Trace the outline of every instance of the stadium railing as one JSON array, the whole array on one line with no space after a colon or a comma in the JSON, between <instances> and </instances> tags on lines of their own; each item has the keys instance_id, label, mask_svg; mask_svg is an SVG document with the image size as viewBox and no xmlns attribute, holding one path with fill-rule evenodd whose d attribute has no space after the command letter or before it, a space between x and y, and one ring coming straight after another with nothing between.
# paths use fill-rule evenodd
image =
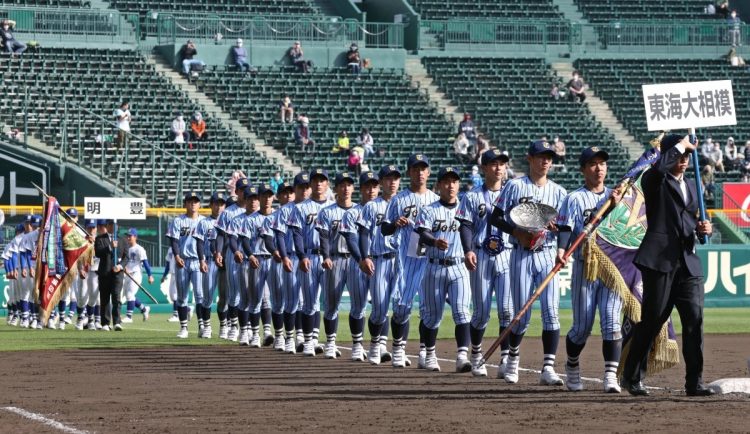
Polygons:
<instances>
[{"instance_id":1,"label":"stadium railing","mask_svg":"<svg viewBox=\"0 0 750 434\"><path fill-rule=\"evenodd\" d=\"M362 23L353 19L311 17L307 16L296 19L259 16L232 16L179 14L157 13L157 39L159 44L175 43L179 39L215 40L218 33L224 38L242 38L256 43L269 42L287 42L297 40L324 45L357 42L363 47L378 48L402 48L404 44L404 25L400 23L378 23L370 22Z\"/></svg>"},{"instance_id":2,"label":"stadium railing","mask_svg":"<svg viewBox=\"0 0 750 434\"><path fill-rule=\"evenodd\" d=\"M158 200L156 187L165 182L164 175L161 169L164 164L177 165L177 176L168 180L174 186L176 191L182 191L186 188L214 191L226 182L201 166L190 162L174 148L170 149L161 144L157 144L138 135L127 133L128 138L123 149L112 159L113 152L117 152L111 145L118 130L115 122L87 109L47 95L44 100L58 107L62 107L62 112L57 125L57 135L60 161L74 162L113 184L113 194L120 188L127 192L141 194L153 204ZM23 146L28 147L29 126L30 118L36 117L36 113L28 109L30 99L35 97L26 87L22 112L15 115L23 121ZM131 169L137 161L139 167L145 163L149 165L144 172L148 173L148 178L140 180L146 185L145 189L131 189ZM116 174L113 178L108 170L111 165L117 165ZM98 137L90 137L93 125ZM180 203L175 195L175 206Z\"/></svg>"},{"instance_id":3,"label":"stadium railing","mask_svg":"<svg viewBox=\"0 0 750 434\"><path fill-rule=\"evenodd\" d=\"M123 13L112 10L107 10L64 8L49 8L0 5L0 18L7 18L16 22L14 33L25 39L33 39L50 41L130 43L137 44L140 39L140 26L137 14Z\"/></svg>"},{"instance_id":4,"label":"stadium railing","mask_svg":"<svg viewBox=\"0 0 750 434\"><path fill-rule=\"evenodd\" d=\"M439 21L435 20L420 20L420 41L419 50L446 50L474 46L485 48L494 45L533 45L540 46L546 49L548 44L562 44L569 45L571 41L571 22L566 20L527 20L519 19L497 20L466 20Z\"/></svg>"}]
</instances>

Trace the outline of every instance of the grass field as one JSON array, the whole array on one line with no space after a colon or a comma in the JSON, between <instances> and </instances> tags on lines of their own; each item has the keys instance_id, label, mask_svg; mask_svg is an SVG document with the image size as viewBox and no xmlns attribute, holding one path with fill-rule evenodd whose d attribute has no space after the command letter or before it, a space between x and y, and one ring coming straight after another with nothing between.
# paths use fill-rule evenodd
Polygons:
<instances>
[{"instance_id":1,"label":"grass field","mask_svg":"<svg viewBox=\"0 0 750 434\"><path fill-rule=\"evenodd\" d=\"M208 345L237 345L220 339L203 340L196 337L196 322L190 322L190 339L182 340L175 338L178 327L177 323L167 322L168 314L153 314L148 322L142 322L140 315L136 315L134 324L126 324L123 332L113 332L76 331L72 325L68 325L66 330L31 330L8 326L3 319L0 325L0 351L9 351L55 349L125 348ZM704 329L705 334L750 334L750 308L706 308L705 312ZM452 339L454 333L451 315L447 310L438 337L442 339ZM348 343L351 339L346 319L346 313L342 313L338 333L338 341ZM572 320L572 310L561 310L560 315L562 335L569 330ZM528 336L541 336L541 327L538 312L534 312ZM497 336L497 319L493 318L488 328L487 337ZM411 338L415 339L417 335L416 328L419 320L416 315L412 318ZM677 332L680 332L679 318L675 311L673 315ZM214 335L218 334L218 324L215 315L213 321ZM594 326L593 334L598 334L598 320ZM321 337L325 336L322 329Z\"/></svg>"}]
</instances>

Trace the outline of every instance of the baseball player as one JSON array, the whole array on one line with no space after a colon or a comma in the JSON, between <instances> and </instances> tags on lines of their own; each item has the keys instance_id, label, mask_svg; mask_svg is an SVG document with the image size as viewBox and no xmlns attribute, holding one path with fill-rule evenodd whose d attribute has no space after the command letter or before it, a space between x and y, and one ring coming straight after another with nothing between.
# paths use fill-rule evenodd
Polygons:
<instances>
[{"instance_id":1,"label":"baseball player","mask_svg":"<svg viewBox=\"0 0 750 434\"><path fill-rule=\"evenodd\" d=\"M228 339L236 342L239 336L238 329L238 313L236 308L229 312L228 299L231 292L237 292L239 283L234 261L230 259L231 253L228 239L231 235L227 232L233 219L245 212L244 190L249 186L248 178L239 178L235 184L235 193L237 197L237 202L230 204L228 203L223 213L219 216L216 226L217 233L216 244L216 250L214 259L219 269L219 296L217 306L217 315L220 321L220 331L219 338ZM226 262L223 258L229 258Z\"/></svg>"},{"instance_id":2,"label":"baseball player","mask_svg":"<svg viewBox=\"0 0 750 434\"><path fill-rule=\"evenodd\" d=\"M358 314L350 316L350 321L359 321L358 327L364 331L364 306L368 293L372 294L373 312L368 326L371 336L371 346L366 358L364 354L364 348L361 348L362 356L355 359L369 358L372 364L380 364L383 359L390 361L390 354L386 350L387 331L383 331L387 322L388 303L392 287L392 282L382 281L382 274L389 274L389 280L395 280L393 265L395 260L395 247L389 252L373 256L370 247L372 233L380 229L378 225L382 219L389 200L398 189L399 174L394 165L380 171L388 175L388 188L384 192L385 200L380 200L380 205L368 205L378 200L381 179L377 174L367 171L360 176L360 194L361 198L360 209L346 214L340 230L346 238L347 244L356 263L351 265L352 279L358 279L359 289L352 305L361 303L361 308L351 310ZM382 292L387 298L380 294L375 285L385 284ZM375 272L380 271L381 278L376 282ZM381 247L386 237L382 237L376 249ZM363 338L359 337L355 345L362 345ZM389 256L381 265L379 260L385 255ZM376 270L376 263L384 270ZM366 238L360 243L360 237ZM373 320L380 321L374 325ZM379 310L375 313L376 305Z\"/></svg>"},{"instance_id":3,"label":"baseball player","mask_svg":"<svg viewBox=\"0 0 750 434\"><path fill-rule=\"evenodd\" d=\"M202 280L200 274L200 265L195 240L192 236L196 227L202 218L198 213L200 206L200 197L196 191L188 191L184 196L184 204L186 212L174 219L170 225L167 235L169 239L176 266L174 273L177 289L178 312L180 323L180 330L176 336L181 339L186 339L188 335L188 320L189 312L187 302L191 284L194 292L198 294L201 290Z\"/></svg>"},{"instance_id":4,"label":"baseball player","mask_svg":"<svg viewBox=\"0 0 750 434\"><path fill-rule=\"evenodd\" d=\"M506 170L509 156L491 148L483 154L481 160L481 169L485 176L483 185L472 190L465 195L456 212L456 218L461 222L460 233L472 290L472 302L474 309L471 321L470 332L472 346L471 353L472 375L477 376L487 376L486 368L482 361L482 339L490 317L493 293L496 298L501 333L511 323L513 312L510 291L509 259L511 250L507 235L487 223L494 204L499 198L503 181L506 177ZM500 366L498 377L503 378L508 351L507 340L502 344Z\"/></svg>"},{"instance_id":5,"label":"baseball player","mask_svg":"<svg viewBox=\"0 0 750 434\"><path fill-rule=\"evenodd\" d=\"M72 314L77 308L76 291L78 293L79 279L75 279L67 289L58 302L57 312L53 311L47 323L47 327L51 329L57 328L64 331L66 325L72 322L70 318ZM74 222L78 222L78 211L74 208L68 208L65 212ZM70 308L70 314L66 316L65 312L68 305Z\"/></svg>"},{"instance_id":6,"label":"baseball player","mask_svg":"<svg viewBox=\"0 0 750 434\"><path fill-rule=\"evenodd\" d=\"M21 276L20 282L21 290L19 297L21 301L21 327L26 328L41 328L41 324L38 320L37 315L37 308L32 298L33 294L34 279L36 258L36 249L39 232L38 230L41 220L38 216L32 215L28 215L24 220L24 233L19 248L19 257Z\"/></svg>"},{"instance_id":7,"label":"baseball player","mask_svg":"<svg viewBox=\"0 0 750 434\"><path fill-rule=\"evenodd\" d=\"M573 317L573 324L566 338L567 360L566 366L567 388L572 391L580 391L584 389L580 374L579 357L591 332L598 309L602 336L602 350L604 358L604 392L609 393L620 393L621 390L617 380L617 371L621 354L622 339L620 317L623 303L621 298L609 289L600 281L590 282L585 279L583 257L579 247L573 254L574 259L571 290ZM589 217L595 213L611 195L619 201L620 193L607 188L604 183L607 173L608 152L596 147L590 147L583 150L579 158L580 170L584 178L584 185L566 196L557 219L557 225L559 229L557 261L565 265L563 256L571 241L580 234Z\"/></svg>"},{"instance_id":8,"label":"baseball player","mask_svg":"<svg viewBox=\"0 0 750 434\"><path fill-rule=\"evenodd\" d=\"M230 251L233 255L232 260L235 266L234 271L234 277L237 281L237 285L229 287L228 301L230 314L230 318L237 318L239 326L239 343L243 346L250 345L249 301L250 283L249 276L249 251L244 249L248 246L243 246L239 240L240 236L247 238L246 230L247 221L257 208L258 198L258 188L250 185L244 189L245 213L239 215L232 220L227 231ZM232 335L229 340L234 340Z\"/></svg>"},{"instance_id":9,"label":"baseball player","mask_svg":"<svg viewBox=\"0 0 750 434\"><path fill-rule=\"evenodd\" d=\"M132 278L125 278L123 282L123 288L126 301L126 315L121 322L126 323L133 323L132 317L134 308L140 309L143 316L143 321L148 320L150 307L141 303L136 296L139 287L136 282L140 283L142 279L141 265L145 270L150 284L154 282L150 266L145 249L137 243L137 238L138 234L136 228L130 228L126 234L127 248L123 252L123 259L122 263L128 273Z\"/></svg>"},{"instance_id":10,"label":"baseball player","mask_svg":"<svg viewBox=\"0 0 750 434\"><path fill-rule=\"evenodd\" d=\"M541 235L540 243L530 244L535 235L516 226L509 218L510 212L516 205L526 202L542 203L559 210L566 193L565 189L547 178L555 153L548 141L540 140L532 143L528 148L527 159L529 166L529 175L509 181L502 190L494 208L491 223L510 235L511 250L510 259L512 300L514 312L520 310L537 286L549 273L555 264L556 234L553 225ZM563 380L553 371L559 338L559 283L556 275L550 282L541 298L541 305L543 330L542 335L544 359L539 383L545 385L563 385ZM517 382L521 340L528 327L531 314L531 309L512 330L509 339L510 350L504 377L505 381L512 384Z\"/></svg>"},{"instance_id":11,"label":"baseball player","mask_svg":"<svg viewBox=\"0 0 750 434\"><path fill-rule=\"evenodd\" d=\"M20 245L23 239L24 229L24 224L18 224L15 228L15 237L7 244L5 248L7 252L3 256L5 260L6 268L6 275L9 281L10 291L8 303L8 307L9 315L8 324L12 326L17 326L21 319L20 307L21 303L20 298L21 287L19 270L20 266L19 261L19 253Z\"/></svg>"},{"instance_id":12,"label":"baseball player","mask_svg":"<svg viewBox=\"0 0 750 434\"><path fill-rule=\"evenodd\" d=\"M345 284L349 291L351 302L349 321L353 341L352 360L363 361L365 356L362 344L364 329L364 313L366 301L366 289L356 262L352 260L352 253L342 232L343 222L350 213L358 214L360 206L352 202L352 195L354 191L354 179L347 171L337 175L333 184L337 202L321 210L317 217L316 228L319 234L321 248L323 273L322 286L325 293L326 307L324 315L324 323L327 340L324 351L325 358L336 359L336 340L338 324L338 311Z\"/></svg>"},{"instance_id":13,"label":"baseball player","mask_svg":"<svg viewBox=\"0 0 750 434\"><path fill-rule=\"evenodd\" d=\"M79 283L77 287L76 299L79 304L79 314L75 326L76 330L82 330L87 327L95 331L96 325L96 320L94 317L94 307L99 299L98 286L98 279L96 273L99 259L92 253L90 261L86 263L79 261L78 265ZM88 235L95 239L97 232L97 220L85 220L85 228Z\"/></svg>"},{"instance_id":14,"label":"baseball player","mask_svg":"<svg viewBox=\"0 0 750 434\"><path fill-rule=\"evenodd\" d=\"M216 251L216 226L219 217L224 210L226 202L226 195L222 192L213 192L209 204L211 211L210 216L201 220L194 231L193 236L196 241L196 248L200 262L200 268L202 275L202 282L200 294L196 298L196 312L199 324L203 323L202 332L197 337L211 339L212 331L210 319L211 315L211 306L215 296L218 283L219 269L213 258Z\"/></svg>"},{"instance_id":15,"label":"baseball player","mask_svg":"<svg viewBox=\"0 0 750 434\"><path fill-rule=\"evenodd\" d=\"M160 282L163 284L169 277L168 296L171 301L172 299L172 305L173 309L172 314L167 320L169 322L179 322L179 315L178 313L179 309L177 299L176 279L174 277L170 278L170 272L174 273L176 266L171 248L169 248L165 256L165 268Z\"/></svg>"},{"instance_id":16,"label":"baseball player","mask_svg":"<svg viewBox=\"0 0 750 434\"><path fill-rule=\"evenodd\" d=\"M273 221L272 225L276 238L276 245L283 269L282 280L284 311L284 327L286 331L284 353L293 354L301 351L304 344L304 337L302 330L301 282L298 278L298 261L294 246L292 231L287 225L295 209L310 198L311 190L309 174L303 172L296 175L293 182L294 188L293 201L289 202L281 207Z\"/></svg>"},{"instance_id":17,"label":"baseball player","mask_svg":"<svg viewBox=\"0 0 750 434\"><path fill-rule=\"evenodd\" d=\"M427 183L430 173L429 159L423 154L415 154L409 157L407 166L410 179L410 188L399 193L390 201L381 226L381 233L385 236L394 235L394 239L399 251L396 274L398 282L393 295L393 312L391 323L393 338L393 351L392 364L394 368L404 368L407 363L405 349L409 333L409 322L413 300L420 287L425 266L427 262L419 245L419 236L415 231L415 221L421 208L438 200L438 196L427 188ZM424 368L425 352L421 335L418 368Z\"/></svg>"},{"instance_id":18,"label":"baseball player","mask_svg":"<svg viewBox=\"0 0 750 434\"><path fill-rule=\"evenodd\" d=\"M276 195L279 201L280 206L269 217L266 221L266 226L263 230L264 233L273 237L273 241L267 246L270 250L272 255L271 270L267 281L270 294L270 301L272 312L272 320L275 333L273 346L274 350L281 351L285 351L286 344L284 318L285 305L284 288L284 284L285 274L290 274L284 272L282 258L278 250L276 237L279 236L274 229L281 214L283 209L286 205L294 202L295 194L295 190L293 184L283 183L277 187ZM294 333L293 320L292 323L290 339L293 339Z\"/></svg>"},{"instance_id":19,"label":"baseball player","mask_svg":"<svg viewBox=\"0 0 750 434\"><path fill-rule=\"evenodd\" d=\"M323 274L321 251L319 236L319 232L315 229L317 217L321 210L333 203L327 197L329 178L327 173L323 168L310 171L311 197L296 206L289 219L287 226L291 227L295 251L299 261L297 278L299 279L303 300L303 308L302 323L304 338L303 354L307 356L314 356L318 350L318 339L320 315L319 311L320 301L320 286Z\"/></svg>"},{"instance_id":20,"label":"baseball player","mask_svg":"<svg viewBox=\"0 0 750 434\"><path fill-rule=\"evenodd\" d=\"M469 324L471 316L469 306L471 296L470 292L468 271L465 265L464 252L461 244L459 231L460 223L455 217L458 206L457 198L460 187L460 176L457 170L451 166L439 170L437 187L440 193L440 199L432 204L422 207L416 220L415 229L419 236L419 245L425 246L425 255L427 262L421 283L420 302L420 335L424 337L425 350L425 369L433 371L441 371L434 351L447 295L452 309L457 347L456 372L469 372L472 366L468 358L468 352L470 340Z\"/></svg>"}]
</instances>

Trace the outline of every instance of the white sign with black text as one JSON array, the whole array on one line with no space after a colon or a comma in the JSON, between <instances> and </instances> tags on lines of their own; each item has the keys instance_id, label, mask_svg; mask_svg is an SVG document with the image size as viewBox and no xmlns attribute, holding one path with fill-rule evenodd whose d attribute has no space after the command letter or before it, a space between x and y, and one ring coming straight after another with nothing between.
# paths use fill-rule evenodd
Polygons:
<instances>
[{"instance_id":1,"label":"white sign with black text","mask_svg":"<svg viewBox=\"0 0 750 434\"><path fill-rule=\"evenodd\" d=\"M642 86L648 131L655 131L715 126L736 125L736 109L733 97L732 84L731 80L655 84Z\"/></svg>"},{"instance_id":2,"label":"white sign with black text","mask_svg":"<svg viewBox=\"0 0 750 434\"><path fill-rule=\"evenodd\" d=\"M145 198L122 198L100 197L85 197L85 219L105 219L128 220L145 220L147 207Z\"/></svg>"}]
</instances>

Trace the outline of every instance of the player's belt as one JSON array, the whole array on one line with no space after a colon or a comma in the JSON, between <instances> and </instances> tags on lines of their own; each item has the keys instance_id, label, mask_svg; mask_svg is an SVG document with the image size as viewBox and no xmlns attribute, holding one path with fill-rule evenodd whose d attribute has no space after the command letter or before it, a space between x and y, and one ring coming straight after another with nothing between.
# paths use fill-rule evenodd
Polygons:
<instances>
[{"instance_id":1,"label":"player's belt","mask_svg":"<svg viewBox=\"0 0 750 434\"><path fill-rule=\"evenodd\" d=\"M308 254L316 255L320 255L322 254L322 250L318 248L314 249L308 249Z\"/></svg>"},{"instance_id":2,"label":"player's belt","mask_svg":"<svg viewBox=\"0 0 750 434\"><path fill-rule=\"evenodd\" d=\"M556 246L552 245L544 245L534 249L529 249L523 246L517 244L513 244L513 248L516 249L533 252L538 252L546 249L550 249Z\"/></svg>"},{"instance_id":3,"label":"player's belt","mask_svg":"<svg viewBox=\"0 0 750 434\"><path fill-rule=\"evenodd\" d=\"M372 255L372 258L375 259L392 259L396 257L396 252L390 252L382 255Z\"/></svg>"},{"instance_id":4,"label":"player's belt","mask_svg":"<svg viewBox=\"0 0 750 434\"><path fill-rule=\"evenodd\" d=\"M269 254L254 254L252 255L259 259L269 259L273 256Z\"/></svg>"},{"instance_id":5,"label":"player's belt","mask_svg":"<svg viewBox=\"0 0 750 434\"><path fill-rule=\"evenodd\" d=\"M429 262L433 264L436 264L444 266L452 266L462 264L465 262L465 258L446 258L442 259L434 258L429 258Z\"/></svg>"},{"instance_id":6,"label":"player's belt","mask_svg":"<svg viewBox=\"0 0 750 434\"><path fill-rule=\"evenodd\" d=\"M353 255L350 253L332 253L331 256L333 258L342 258L347 259L351 257Z\"/></svg>"}]
</instances>

